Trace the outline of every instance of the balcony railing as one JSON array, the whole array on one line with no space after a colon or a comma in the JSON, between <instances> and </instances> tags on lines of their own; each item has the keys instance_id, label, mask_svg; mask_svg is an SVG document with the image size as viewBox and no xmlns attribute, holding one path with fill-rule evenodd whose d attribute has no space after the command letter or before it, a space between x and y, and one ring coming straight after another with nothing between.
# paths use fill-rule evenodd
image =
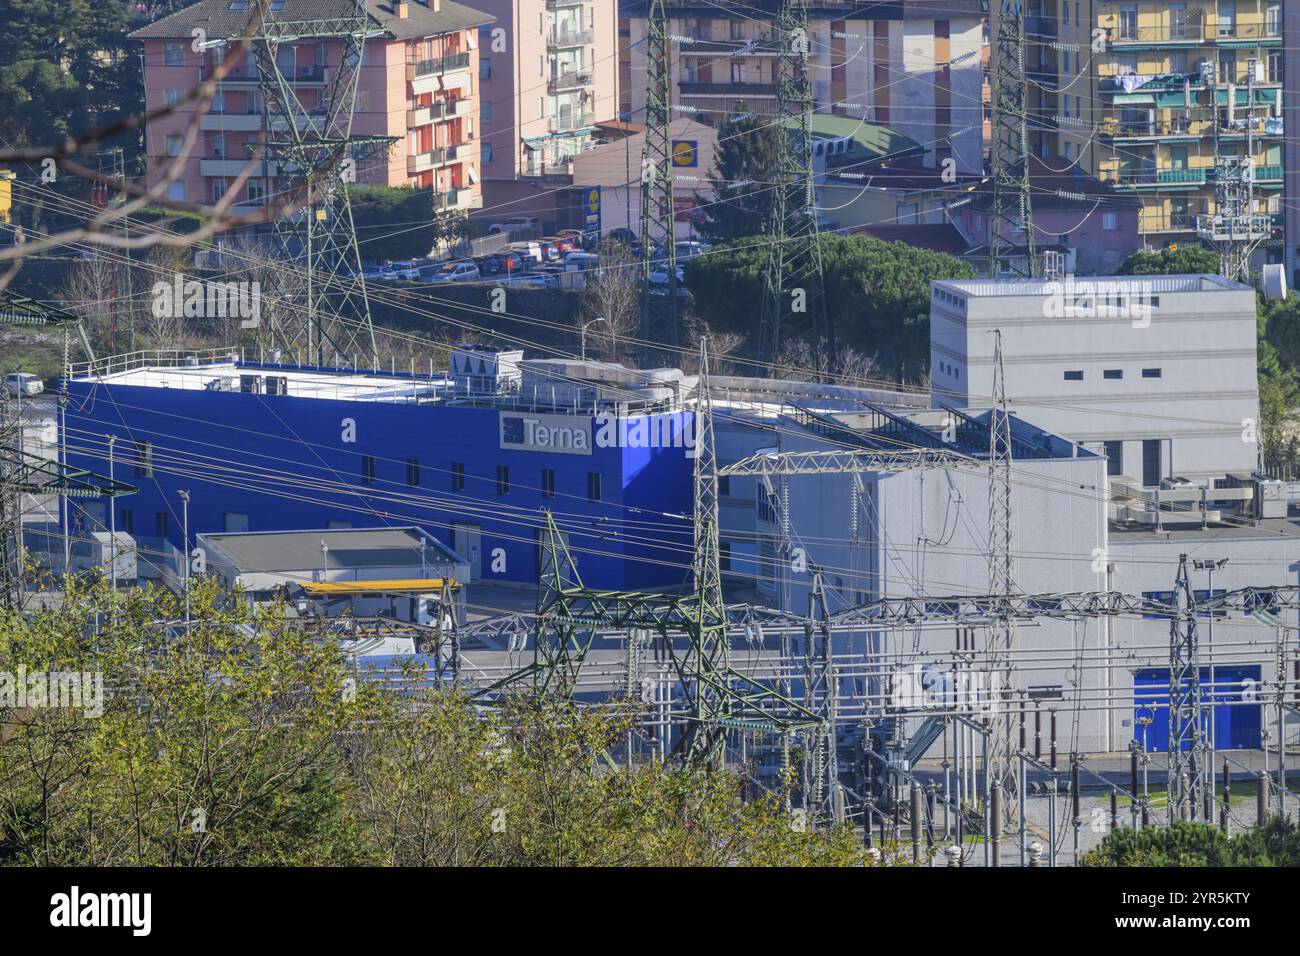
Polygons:
<instances>
[{"instance_id":1,"label":"balcony railing","mask_svg":"<svg viewBox=\"0 0 1300 956\"><path fill-rule=\"evenodd\" d=\"M466 187L443 192L433 193L433 207L435 211L468 207L472 198L472 191Z\"/></svg>"},{"instance_id":2,"label":"balcony railing","mask_svg":"<svg viewBox=\"0 0 1300 956\"><path fill-rule=\"evenodd\" d=\"M426 77L455 70L468 68L469 62L469 54L465 52L446 55L442 57L415 61L408 64L408 78Z\"/></svg>"},{"instance_id":3,"label":"balcony railing","mask_svg":"<svg viewBox=\"0 0 1300 956\"><path fill-rule=\"evenodd\" d=\"M1147 232L1180 232L1195 231L1197 224L1197 216L1192 213L1177 212L1165 214L1146 214L1143 218L1143 230Z\"/></svg>"},{"instance_id":4,"label":"balcony railing","mask_svg":"<svg viewBox=\"0 0 1300 956\"><path fill-rule=\"evenodd\" d=\"M408 155L407 162L408 176L442 165L463 160L469 157L473 150L473 144L469 142L457 143L416 154Z\"/></svg>"},{"instance_id":5,"label":"balcony railing","mask_svg":"<svg viewBox=\"0 0 1300 956\"><path fill-rule=\"evenodd\" d=\"M574 131L587 128L593 125L595 121L595 115L590 113L580 112L581 113L563 114L553 117L548 121L549 132L554 133L561 133Z\"/></svg>"},{"instance_id":6,"label":"balcony railing","mask_svg":"<svg viewBox=\"0 0 1300 956\"><path fill-rule=\"evenodd\" d=\"M471 112L471 101L468 97L454 100L440 101L427 106L418 107L407 110L407 123L408 127L422 126L434 121L447 120L467 115Z\"/></svg>"},{"instance_id":7,"label":"balcony railing","mask_svg":"<svg viewBox=\"0 0 1300 956\"><path fill-rule=\"evenodd\" d=\"M1206 21L1178 22L1154 26L1141 26L1127 23L1106 29L1106 40L1113 45L1156 43L1205 43L1220 40L1258 40L1262 41L1281 39L1280 25L1256 22L1245 23L1211 19Z\"/></svg>"},{"instance_id":8,"label":"balcony railing","mask_svg":"<svg viewBox=\"0 0 1300 956\"><path fill-rule=\"evenodd\" d=\"M548 84L548 91L553 94L561 91L579 89L592 85L594 75L588 71L576 71L560 76L551 78Z\"/></svg>"},{"instance_id":9,"label":"balcony railing","mask_svg":"<svg viewBox=\"0 0 1300 956\"><path fill-rule=\"evenodd\" d=\"M1264 181L1282 181L1284 177L1283 168L1281 165L1266 165L1255 167L1255 181L1259 182Z\"/></svg>"},{"instance_id":10,"label":"balcony railing","mask_svg":"<svg viewBox=\"0 0 1300 956\"><path fill-rule=\"evenodd\" d=\"M683 81L678 85L681 95L727 95L739 97L746 96L758 96L773 97L777 95L778 87L776 83L742 82L716 83L691 82Z\"/></svg>"},{"instance_id":11,"label":"balcony railing","mask_svg":"<svg viewBox=\"0 0 1300 956\"><path fill-rule=\"evenodd\" d=\"M1206 183L1206 169L1141 169L1139 170L1121 170L1102 177L1122 186L1195 185Z\"/></svg>"},{"instance_id":12,"label":"balcony railing","mask_svg":"<svg viewBox=\"0 0 1300 956\"><path fill-rule=\"evenodd\" d=\"M1209 124L1204 122L1192 123L1182 120L1171 122L1113 122L1103 125L1102 134L1117 138L1148 138L1186 136L1192 137L1210 133Z\"/></svg>"},{"instance_id":13,"label":"balcony railing","mask_svg":"<svg viewBox=\"0 0 1300 956\"><path fill-rule=\"evenodd\" d=\"M593 42L594 36L591 31L583 30L554 30L548 36L548 46L555 48L586 46Z\"/></svg>"}]
</instances>

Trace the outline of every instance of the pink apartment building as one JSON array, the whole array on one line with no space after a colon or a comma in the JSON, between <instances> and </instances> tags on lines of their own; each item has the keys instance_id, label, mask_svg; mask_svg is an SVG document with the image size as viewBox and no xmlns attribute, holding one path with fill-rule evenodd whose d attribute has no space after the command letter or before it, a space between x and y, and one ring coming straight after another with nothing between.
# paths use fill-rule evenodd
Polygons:
<instances>
[{"instance_id":1,"label":"pink apartment building","mask_svg":"<svg viewBox=\"0 0 1300 956\"><path fill-rule=\"evenodd\" d=\"M352 133L396 137L389 154L359 162L355 172L358 183L434 188L434 211L469 211L482 206L479 101L479 30L493 22L492 16L451 0L367 0L366 6L375 35L364 41ZM203 0L132 33L133 38L143 41L146 107L151 111L178 101L228 55L226 47L195 48L196 30L209 41L237 37L246 27L253 0ZM173 200L206 203L220 199L246 163L265 120L256 58L250 52L230 69L209 114L201 119L201 140L168 192ZM343 42L326 38L281 45L277 65L307 111L314 108L343 56ZM149 125L146 136L149 183L158 182L170 158L179 155L190 116L180 111ZM322 20L348 13L350 0L272 0L271 16L282 23ZM272 169L264 167L248 182L237 201L242 210L256 207L277 189Z\"/></svg>"}]
</instances>

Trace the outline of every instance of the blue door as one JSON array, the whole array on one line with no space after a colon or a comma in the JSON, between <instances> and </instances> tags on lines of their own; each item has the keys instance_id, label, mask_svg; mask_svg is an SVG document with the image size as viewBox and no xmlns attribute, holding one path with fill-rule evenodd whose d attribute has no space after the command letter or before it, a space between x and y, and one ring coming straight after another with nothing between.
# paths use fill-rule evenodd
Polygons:
<instances>
[{"instance_id":1,"label":"blue door","mask_svg":"<svg viewBox=\"0 0 1300 956\"><path fill-rule=\"evenodd\" d=\"M1215 686L1211 694L1209 667L1201 667L1200 674L1203 701L1208 705L1213 697L1214 738L1216 749L1258 749L1261 743L1261 706L1252 702L1258 700L1261 668L1257 666L1215 666ZM1151 720L1145 731L1146 749L1151 752L1165 752L1168 748L1169 724L1169 668L1151 668L1136 671L1134 675L1134 740L1141 744L1143 740L1143 719ZM1202 720L1202 733L1207 732L1210 710L1208 706Z\"/></svg>"}]
</instances>

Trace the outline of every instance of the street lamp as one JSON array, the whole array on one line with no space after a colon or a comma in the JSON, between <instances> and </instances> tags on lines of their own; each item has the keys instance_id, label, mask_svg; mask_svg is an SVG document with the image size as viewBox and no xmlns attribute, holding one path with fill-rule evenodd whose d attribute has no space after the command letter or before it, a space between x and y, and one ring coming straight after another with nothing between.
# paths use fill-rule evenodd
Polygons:
<instances>
[{"instance_id":1,"label":"street lamp","mask_svg":"<svg viewBox=\"0 0 1300 956\"><path fill-rule=\"evenodd\" d=\"M586 331L589 326L599 323L606 323L605 317L596 317L581 326L581 357L585 362L586 354Z\"/></svg>"},{"instance_id":2,"label":"street lamp","mask_svg":"<svg viewBox=\"0 0 1300 956\"><path fill-rule=\"evenodd\" d=\"M324 583L327 579L327 569L328 553L329 549L327 544L323 538L320 542L320 551L322 556L321 563L321 576L320 580Z\"/></svg>"},{"instance_id":3,"label":"street lamp","mask_svg":"<svg viewBox=\"0 0 1300 956\"><path fill-rule=\"evenodd\" d=\"M190 621L191 616L190 599L190 556L188 526L188 507L190 499L189 491L179 490L178 495L182 503L183 513L183 549L184 574L183 581L185 601L185 618L187 625Z\"/></svg>"}]
</instances>

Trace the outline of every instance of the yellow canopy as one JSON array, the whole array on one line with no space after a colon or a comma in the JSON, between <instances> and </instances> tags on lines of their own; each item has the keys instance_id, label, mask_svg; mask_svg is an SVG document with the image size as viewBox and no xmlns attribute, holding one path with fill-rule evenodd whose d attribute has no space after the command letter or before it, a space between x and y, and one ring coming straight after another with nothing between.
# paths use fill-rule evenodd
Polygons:
<instances>
[{"instance_id":1,"label":"yellow canopy","mask_svg":"<svg viewBox=\"0 0 1300 956\"><path fill-rule=\"evenodd\" d=\"M444 585L444 579L437 579L402 579L324 582L304 582L301 586L307 594L315 596L340 595L413 594L439 593ZM461 587L457 579L446 579L445 583L454 591Z\"/></svg>"}]
</instances>

